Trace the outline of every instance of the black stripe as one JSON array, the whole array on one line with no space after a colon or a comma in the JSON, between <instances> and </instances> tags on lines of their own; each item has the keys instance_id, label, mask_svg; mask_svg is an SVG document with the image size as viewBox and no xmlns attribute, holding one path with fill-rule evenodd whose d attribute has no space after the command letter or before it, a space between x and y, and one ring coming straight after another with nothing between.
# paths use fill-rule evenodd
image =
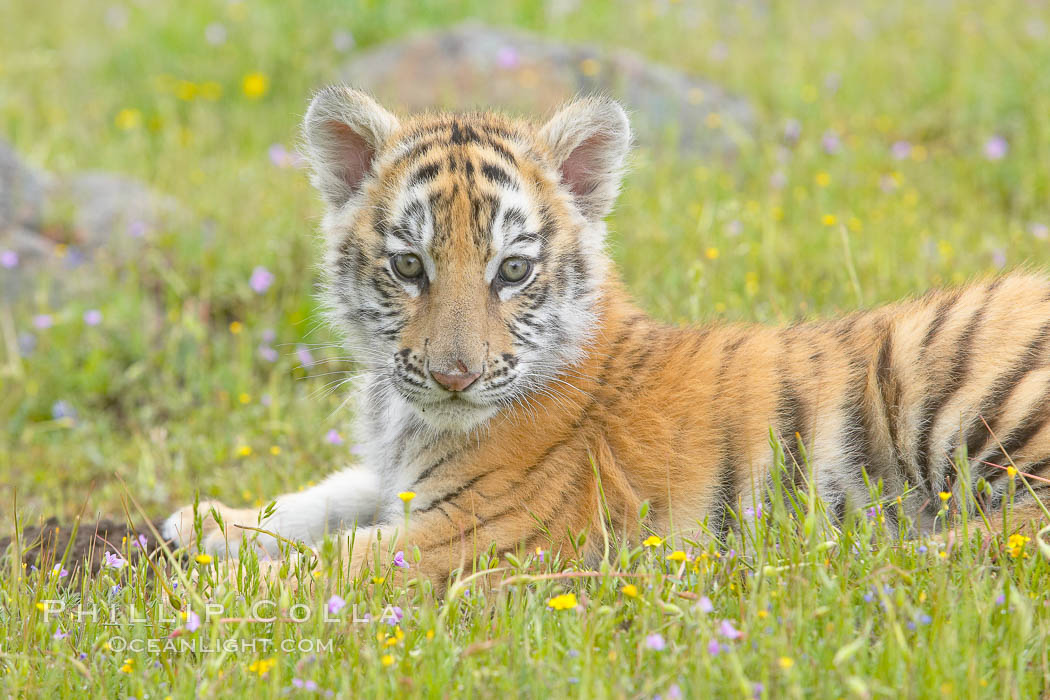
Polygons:
<instances>
[{"instance_id":1,"label":"black stripe","mask_svg":"<svg viewBox=\"0 0 1050 700\"><path fill-rule=\"evenodd\" d=\"M461 145L478 142L479 138L478 134L472 126L468 125L461 127L459 121L453 121L451 126L450 143L454 145Z\"/></svg>"},{"instance_id":2,"label":"black stripe","mask_svg":"<svg viewBox=\"0 0 1050 700\"><path fill-rule=\"evenodd\" d=\"M800 439L805 444L807 409L803 398L795 386L787 380L781 380L776 409L776 421L781 442L786 455L785 468L791 472L793 481L796 485L802 486L805 475L805 467L799 444Z\"/></svg>"},{"instance_id":3,"label":"black stripe","mask_svg":"<svg viewBox=\"0 0 1050 700\"><path fill-rule=\"evenodd\" d=\"M967 456L972 460L986 441L985 421L994 433L998 433L1002 413L1005 403L1017 386L1032 369L1031 363L1045 352L1050 336L1050 322L1042 326L1035 338L1031 340L1020 357L1009 370L996 379L985 398L981 401L966 436ZM1001 440L1006 454L1010 454L1024 447L1046 421L1048 408L1045 399ZM997 445L992 454L981 461L997 463L1006 457Z\"/></svg>"},{"instance_id":4,"label":"black stripe","mask_svg":"<svg viewBox=\"0 0 1050 700\"><path fill-rule=\"evenodd\" d=\"M505 146L494 139L491 138L484 143L512 165L517 167L517 158Z\"/></svg>"},{"instance_id":5,"label":"black stripe","mask_svg":"<svg viewBox=\"0 0 1050 700\"><path fill-rule=\"evenodd\" d=\"M433 464L425 469L420 474L413 483L413 487L418 485L426 479L436 470L446 463L452 458L458 456L462 452L459 450L454 450L444 455Z\"/></svg>"},{"instance_id":6,"label":"black stripe","mask_svg":"<svg viewBox=\"0 0 1050 700\"><path fill-rule=\"evenodd\" d=\"M920 360L924 354L926 350L935 340L947 319L950 312L961 296L961 291L955 290L943 299L938 306L934 316L920 345Z\"/></svg>"},{"instance_id":7,"label":"black stripe","mask_svg":"<svg viewBox=\"0 0 1050 700\"><path fill-rule=\"evenodd\" d=\"M944 407L963 385L969 374L973 350L974 337L980 328L990 303L997 282L991 285L985 294L982 304L973 314L956 341L956 352L946 372L945 381L935 388L923 401L920 407L919 435L917 440L916 461L919 467L922 484L928 489L934 489L932 469L934 458L940 463L943 459L942 455L933 456L930 452L933 428Z\"/></svg>"},{"instance_id":8,"label":"black stripe","mask_svg":"<svg viewBox=\"0 0 1050 700\"><path fill-rule=\"evenodd\" d=\"M414 172L407 182L407 187L410 188L414 186L428 182L436 178L439 172L439 165L436 163L431 163L420 168Z\"/></svg>"},{"instance_id":9,"label":"black stripe","mask_svg":"<svg viewBox=\"0 0 1050 700\"><path fill-rule=\"evenodd\" d=\"M734 434L729 421L723 420L724 425L720 442L721 452L716 488L713 499L714 506L712 512L715 536L722 545L726 545L731 525L731 511L739 498L739 488L734 450ZM716 383L715 403L720 409L729 410L733 407L719 406L726 387L726 374L734 356L746 339L747 335L742 335L724 346Z\"/></svg>"},{"instance_id":10,"label":"black stripe","mask_svg":"<svg viewBox=\"0 0 1050 700\"><path fill-rule=\"evenodd\" d=\"M856 484L862 483L862 472L866 471L877 479L887 477L885 465L877 462L873 453L873 446L877 429L871 409L871 402L867 400L869 388L867 377L868 367L862 361L854 360L851 364L851 368L847 392L840 409L843 415L842 438L847 450L847 465L845 472L850 481Z\"/></svg>"},{"instance_id":11,"label":"black stripe","mask_svg":"<svg viewBox=\"0 0 1050 700\"><path fill-rule=\"evenodd\" d=\"M481 167L481 174L493 184L501 185L508 188L517 189L516 184L509 174L502 168L493 164L483 163Z\"/></svg>"},{"instance_id":12,"label":"black stripe","mask_svg":"<svg viewBox=\"0 0 1050 700\"><path fill-rule=\"evenodd\" d=\"M888 427L888 432L894 465L898 466L900 462L899 421L902 386L893 366L893 327L891 323L887 323L877 357L876 372L876 378L883 405L884 416Z\"/></svg>"}]
</instances>

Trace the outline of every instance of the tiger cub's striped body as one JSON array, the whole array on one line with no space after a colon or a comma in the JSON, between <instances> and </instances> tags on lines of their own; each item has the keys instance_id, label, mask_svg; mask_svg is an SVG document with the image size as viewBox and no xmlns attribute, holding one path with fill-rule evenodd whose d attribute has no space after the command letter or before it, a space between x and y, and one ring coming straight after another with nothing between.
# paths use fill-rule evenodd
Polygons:
<instances>
[{"instance_id":1,"label":"tiger cub's striped body","mask_svg":"<svg viewBox=\"0 0 1050 700\"><path fill-rule=\"evenodd\" d=\"M772 471L771 427L797 477L805 479L803 448L812 466L816 489L837 517L871 500L863 475L884 483L884 498L904 495L904 512L918 528L928 527L940 505L938 493L960 489L952 457L965 445L974 467L994 488L987 505L997 508L1007 483L1001 468L1008 454L1020 468L1040 475L1050 463L1050 285L1044 277L1018 274L830 321L779 328L735 325L688 329L657 324L631 305L605 256L603 218L612 205L630 135L626 119L616 103L597 99L573 103L541 128L495 115L425 115L402 122L362 94L335 87L321 93L310 107L305 128L315 180L326 200L327 282L333 320L368 371L358 415L363 465L338 473L311 490L281 497L263 527L309 543L356 528L355 564L368 549L360 543L380 529L390 533L404 523L398 492L415 492L408 529L397 533L401 545L422 548L421 571L439 582L481 549L566 548L571 534L600 530L605 509L624 536L637 537L639 505L649 501L649 528L727 531L733 512L761 502ZM205 546L216 553L238 547L241 531L220 532L206 521ZM191 542L189 509L171 517L165 534ZM230 522L254 523L257 514L216 505ZM254 543L273 555L276 543L264 536Z\"/></svg>"}]
</instances>

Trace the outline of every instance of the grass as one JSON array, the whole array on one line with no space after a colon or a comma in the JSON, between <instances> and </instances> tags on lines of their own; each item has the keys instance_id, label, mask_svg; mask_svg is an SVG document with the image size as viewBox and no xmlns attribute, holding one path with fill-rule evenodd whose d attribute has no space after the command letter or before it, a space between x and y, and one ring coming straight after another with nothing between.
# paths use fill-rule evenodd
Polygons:
<instances>
[{"instance_id":1,"label":"grass","mask_svg":"<svg viewBox=\"0 0 1050 700\"><path fill-rule=\"evenodd\" d=\"M1050 42L1050 12L1036 4L996 0L978 3L568 3L564 17L537 0L505 2L153 2L112 9L73 0L0 4L0 132L32 162L58 172L101 169L130 173L184 203L187 222L157 234L135 266L93 263L96 291L67 300L50 296L43 285L0 306L0 328L35 334L36 348L24 356L0 349L0 481L4 522L12 522L13 493L24 521L88 510L118 515L129 493L154 517L202 493L242 506L300 487L354 458L325 437L333 429L349 441L340 395L327 394L328 374L349 369L316 319L313 227L320 209L300 170L273 167L266 153L272 143L291 145L310 90L331 80L346 56L332 44L333 29L351 31L358 49L472 15L561 38L624 46L719 82L754 103L758 125L733 161L694 162L658 149L638 151L611 226L614 251L628 285L652 314L673 322L723 318L772 322L832 314L1020 264L1045 265L1050 208ZM187 696L251 692L262 696L313 693L291 684L294 677L343 696L424 695L673 696L673 684L689 696L788 696L1033 697L1050 688L1050 564L1032 541L1015 550L961 536L949 547L895 540L863 513L837 533L822 521L818 505L803 498L800 517L770 512L732 558L701 542L632 549L613 544L600 576L550 578L487 590L465 587L446 603L390 580L352 588L332 571L293 592L235 591L204 576L166 594L133 552L130 567L77 581L21 572L8 560L0 577L0 688L30 695ZM310 622L261 624L207 620L186 639L332 641L317 653L256 650L162 653L116 651L113 640L164 638L177 626L171 603L221 601L229 618L269 595L283 610L302 603L313 613ZM323 622L320 611L335 592L377 618L387 603L410 610L392 647L376 638L384 623ZM46 619L37 601L119 603L117 621ZM519 573L575 571L575 561L521 559ZM247 279L260 264L276 278L264 295L252 292ZM580 607L554 611L547 601L572 591ZM204 29L215 22L227 29L225 44L209 45ZM990 160L984 149L997 136L1009 145L1004 158ZM265 76L264 95L245 95L245 77ZM685 568L665 558L676 547L695 557ZM31 318L46 312L56 321L47 331L33 330ZM744 635L733 641L717 632L724 619ZM783 137L789 119L801 128L797 145ZM76 419L54 417L57 401L74 408ZM831 131L843 145L830 154L821 142ZM266 341L279 353L274 363L259 355ZM102 312L97 327L82 322L90 308ZM299 351L309 346L317 364L305 367ZM913 146L901 160L892 151L900 140ZM627 579L638 587L637 598L620 591ZM701 595L711 599L712 613L697 610Z\"/></svg>"}]
</instances>

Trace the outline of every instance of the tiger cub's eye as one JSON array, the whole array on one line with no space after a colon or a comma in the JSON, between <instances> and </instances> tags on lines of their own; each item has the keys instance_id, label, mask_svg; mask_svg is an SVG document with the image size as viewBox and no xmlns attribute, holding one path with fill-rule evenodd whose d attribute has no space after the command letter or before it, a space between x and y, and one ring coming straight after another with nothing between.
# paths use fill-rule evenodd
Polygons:
<instances>
[{"instance_id":1,"label":"tiger cub's eye","mask_svg":"<svg viewBox=\"0 0 1050 700\"><path fill-rule=\"evenodd\" d=\"M499 269L499 275L502 281L512 284L520 282L526 278L531 270L531 263L523 257L509 257L503 261Z\"/></svg>"},{"instance_id":2,"label":"tiger cub's eye","mask_svg":"<svg viewBox=\"0 0 1050 700\"><path fill-rule=\"evenodd\" d=\"M400 253L392 256L392 266L398 275L407 280L413 280L419 278L423 272L423 265L421 260L417 255L410 253Z\"/></svg>"}]
</instances>

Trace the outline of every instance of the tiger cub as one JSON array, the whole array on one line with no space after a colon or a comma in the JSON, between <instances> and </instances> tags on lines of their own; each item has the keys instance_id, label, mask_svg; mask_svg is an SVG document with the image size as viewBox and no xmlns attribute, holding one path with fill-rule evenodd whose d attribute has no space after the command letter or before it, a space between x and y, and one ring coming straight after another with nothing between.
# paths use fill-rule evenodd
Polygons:
<instances>
[{"instance_id":1,"label":"tiger cub","mask_svg":"<svg viewBox=\"0 0 1050 700\"><path fill-rule=\"evenodd\" d=\"M829 321L780 327L733 325L681 328L655 322L631 304L605 252L605 218L614 204L631 135L628 120L618 103L601 97L574 101L541 126L491 113L431 113L400 119L361 92L334 86L317 93L305 117L304 136L314 182L324 201L325 274L331 321L367 371L356 416L362 461L303 492L282 495L260 527L290 540L316 544L327 534L354 534L353 565L363 564L368 542L380 529L400 547L421 549L419 571L439 584L488 546L500 554L538 547L568 550L570 536L611 526L628 538L638 538L640 505L650 503L645 527L661 533L676 525L725 537L738 514L764 498L774 464L769 431L780 441L791 477L813 485L835 518L872 500L862 474L882 483L889 517L906 514L912 530L928 529L942 504L938 495L963 489L953 457L965 446L973 481L985 479L984 505L991 512L1003 503L1009 464L1038 477L1050 469L1050 282L1042 276L1015 274ZM256 525L258 512L205 503L202 546L214 554L236 552L247 532L230 524ZM184 545L194 541L192 507L169 517L162 534ZM277 540L252 532L250 541L263 555L278 556ZM1017 522L1043 513L1033 500L1014 509ZM228 523L225 535L207 514L213 505Z\"/></svg>"}]
</instances>

